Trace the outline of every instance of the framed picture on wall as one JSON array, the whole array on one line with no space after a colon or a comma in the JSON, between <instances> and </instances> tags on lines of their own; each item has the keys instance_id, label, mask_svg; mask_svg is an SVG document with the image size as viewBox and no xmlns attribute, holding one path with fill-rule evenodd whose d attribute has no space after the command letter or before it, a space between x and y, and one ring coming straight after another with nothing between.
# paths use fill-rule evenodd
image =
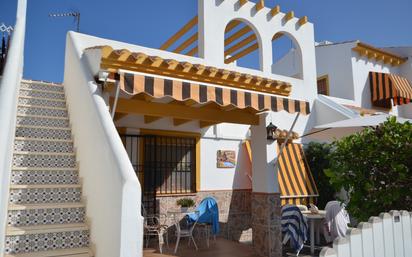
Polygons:
<instances>
[{"instance_id":1,"label":"framed picture on wall","mask_svg":"<svg viewBox=\"0 0 412 257\"><path fill-rule=\"evenodd\" d=\"M236 152L232 150L218 150L217 153L217 168L234 168L236 165Z\"/></svg>"}]
</instances>

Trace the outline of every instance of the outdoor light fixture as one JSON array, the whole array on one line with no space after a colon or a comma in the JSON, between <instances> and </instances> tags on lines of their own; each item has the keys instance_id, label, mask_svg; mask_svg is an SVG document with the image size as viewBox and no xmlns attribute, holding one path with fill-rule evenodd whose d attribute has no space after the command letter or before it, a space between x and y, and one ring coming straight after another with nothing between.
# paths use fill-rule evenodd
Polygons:
<instances>
[{"instance_id":1,"label":"outdoor light fixture","mask_svg":"<svg viewBox=\"0 0 412 257\"><path fill-rule=\"evenodd\" d=\"M277 126L275 126L271 121L267 127L266 126L267 135L267 139L270 140L276 140L277 138L276 134Z\"/></svg>"}]
</instances>

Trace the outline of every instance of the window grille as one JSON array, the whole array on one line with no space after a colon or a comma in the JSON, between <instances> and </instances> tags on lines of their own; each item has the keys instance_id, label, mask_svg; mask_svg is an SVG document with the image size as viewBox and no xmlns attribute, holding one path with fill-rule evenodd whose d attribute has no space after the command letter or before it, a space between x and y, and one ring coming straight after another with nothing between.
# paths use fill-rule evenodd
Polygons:
<instances>
[{"instance_id":1,"label":"window grille","mask_svg":"<svg viewBox=\"0 0 412 257\"><path fill-rule=\"evenodd\" d=\"M121 135L121 137L132 164L143 188L143 203L148 213L156 213L156 195L167 195L192 193L196 191L196 138L188 137L158 136L146 135Z\"/></svg>"}]
</instances>

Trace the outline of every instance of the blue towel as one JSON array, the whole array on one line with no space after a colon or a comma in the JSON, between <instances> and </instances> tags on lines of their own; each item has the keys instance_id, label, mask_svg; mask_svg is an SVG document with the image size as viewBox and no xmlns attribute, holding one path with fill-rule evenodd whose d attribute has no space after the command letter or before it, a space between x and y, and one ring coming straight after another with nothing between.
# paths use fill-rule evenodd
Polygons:
<instances>
[{"instance_id":1,"label":"blue towel","mask_svg":"<svg viewBox=\"0 0 412 257\"><path fill-rule=\"evenodd\" d=\"M291 245L294 250L299 253L308 238L307 233L308 235L308 228L306 218L302 214L300 210L297 206L291 205L286 205L282 207L282 219L281 217L282 233L284 235L290 235Z\"/></svg>"},{"instance_id":2,"label":"blue towel","mask_svg":"<svg viewBox=\"0 0 412 257\"><path fill-rule=\"evenodd\" d=\"M207 223L212 225L212 234L214 235L218 234L220 230L219 223L219 213L218 206L216 200L212 197L208 197L204 199L203 199L196 209L199 213L192 213L187 215L188 221L190 222L194 222L197 220L198 223Z\"/></svg>"}]
</instances>

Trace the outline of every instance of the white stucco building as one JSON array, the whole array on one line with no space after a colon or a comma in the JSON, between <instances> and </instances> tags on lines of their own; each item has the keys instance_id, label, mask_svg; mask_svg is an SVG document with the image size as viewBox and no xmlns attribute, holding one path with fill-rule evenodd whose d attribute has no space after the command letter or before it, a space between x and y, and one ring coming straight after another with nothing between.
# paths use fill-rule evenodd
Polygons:
<instances>
[{"instance_id":1,"label":"white stucco building","mask_svg":"<svg viewBox=\"0 0 412 257\"><path fill-rule=\"evenodd\" d=\"M381 108L372 102L372 98L370 74L372 72L398 75L411 81L411 53L405 48L397 47L382 49L371 46L358 41L351 41L340 43L321 43L316 46L317 70L317 75L319 79L324 78L328 89L327 95L352 101L352 105L359 108L370 109L378 108L378 111L385 112L407 118L411 118L412 105L407 103L403 103L399 105L390 104L385 108Z\"/></svg>"},{"instance_id":2,"label":"white stucco building","mask_svg":"<svg viewBox=\"0 0 412 257\"><path fill-rule=\"evenodd\" d=\"M213 196L219 204L222 236L235 241L252 241L257 253L262 256L281 256L280 208L285 203L306 204L316 202L317 188L303 155L301 142L311 141L309 137L300 138L318 125L359 116L359 109L374 109L368 78L371 72L392 73L412 80L411 49L378 49L356 42L337 44L315 44L314 25L305 17L295 17L293 12L282 13L279 6L267 8L262 0L257 3L240 0L198 0L198 14L158 49L150 48L73 32L67 34L65 56L64 81L62 85L22 80L22 73L26 1L20 0L18 18L7 65L0 89L0 121L0 142L0 159L2 191L0 205L1 211L0 252L12 256L35 253L41 256L142 256L143 231L142 204L147 213L164 214L177 207L176 200L187 196L199 203L205 196ZM273 64L272 42L284 36L294 43L293 51ZM250 69L237 66L235 61L254 51L258 51L260 69ZM381 110L405 117L412 117L411 103ZM59 218L75 211L75 217L57 219L35 218L46 210L56 212ZM66 233L72 240L70 244L62 244L52 233ZM31 235L37 235L53 244L52 248L44 247L45 243L33 241ZM268 135L267 129L272 122L278 128ZM317 81L320 87L327 96L318 94ZM22 241L28 242L23 248L18 245ZM285 147L280 158L278 150Z\"/></svg>"}]
</instances>

